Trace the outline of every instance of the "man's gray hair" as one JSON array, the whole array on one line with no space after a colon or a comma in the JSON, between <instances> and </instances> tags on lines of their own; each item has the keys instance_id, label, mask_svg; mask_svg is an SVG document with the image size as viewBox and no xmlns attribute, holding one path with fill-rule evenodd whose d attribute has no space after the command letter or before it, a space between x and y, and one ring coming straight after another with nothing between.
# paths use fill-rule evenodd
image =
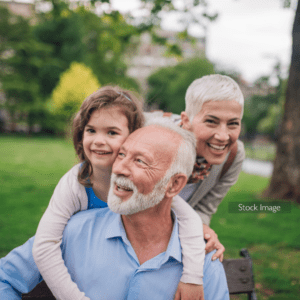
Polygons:
<instances>
[{"instance_id":1,"label":"man's gray hair","mask_svg":"<svg viewBox=\"0 0 300 300\"><path fill-rule=\"evenodd\" d=\"M192 173L194 167L196 156L196 139L193 133L180 127L168 118L160 117L161 118L147 119L145 126L156 126L165 128L171 131L175 132L181 136L182 140L180 144L176 155L170 167L167 171L164 177L169 179L176 174L182 173L187 175L188 179Z\"/></svg>"},{"instance_id":2,"label":"man's gray hair","mask_svg":"<svg viewBox=\"0 0 300 300\"><path fill-rule=\"evenodd\" d=\"M207 75L193 81L187 90L185 98L186 107L185 111L188 117L190 122L192 122L193 118L200 112L204 103L208 101L222 101L226 100L228 101L233 100L239 103L242 106L241 119L243 115L244 97L240 88L238 84L231 78L225 75L215 74L212 75Z\"/></svg>"}]
</instances>

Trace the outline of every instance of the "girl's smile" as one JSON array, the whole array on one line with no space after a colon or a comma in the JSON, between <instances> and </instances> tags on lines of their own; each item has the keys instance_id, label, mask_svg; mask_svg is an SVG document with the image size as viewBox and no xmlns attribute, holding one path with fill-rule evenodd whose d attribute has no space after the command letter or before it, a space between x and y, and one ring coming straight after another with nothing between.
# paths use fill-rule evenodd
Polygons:
<instances>
[{"instance_id":1,"label":"girl's smile","mask_svg":"<svg viewBox=\"0 0 300 300\"><path fill-rule=\"evenodd\" d=\"M85 154L90 161L93 168L104 169L111 168L112 165L118 153L121 146L129 134L128 121L123 112L118 107L108 107L97 110L92 113L89 121L85 127L83 138L83 146Z\"/></svg>"}]
</instances>

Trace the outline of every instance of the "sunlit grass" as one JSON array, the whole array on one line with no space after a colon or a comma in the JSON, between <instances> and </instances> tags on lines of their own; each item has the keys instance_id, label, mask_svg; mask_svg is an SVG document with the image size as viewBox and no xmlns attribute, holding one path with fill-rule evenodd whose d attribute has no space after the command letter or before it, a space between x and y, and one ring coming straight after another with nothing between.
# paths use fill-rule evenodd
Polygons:
<instances>
[{"instance_id":1,"label":"sunlit grass","mask_svg":"<svg viewBox=\"0 0 300 300\"><path fill-rule=\"evenodd\" d=\"M238 182L229 192L226 197L222 202L216 214L212 219L211 226L217 233L220 240L226 248L225 258L239 258L239 249L247 248L253 260L256 288L258 299L299 299L300 279L299 269L300 265L300 234L298 227L300 216L300 209L299 205L292 204L291 213L235 213L229 213L228 208L228 203L233 201L239 203L256 201L265 204L266 199L261 199L260 194L263 189L267 186L269 181L267 178L241 173ZM233 299L247 299L238 296Z\"/></svg>"}]
</instances>

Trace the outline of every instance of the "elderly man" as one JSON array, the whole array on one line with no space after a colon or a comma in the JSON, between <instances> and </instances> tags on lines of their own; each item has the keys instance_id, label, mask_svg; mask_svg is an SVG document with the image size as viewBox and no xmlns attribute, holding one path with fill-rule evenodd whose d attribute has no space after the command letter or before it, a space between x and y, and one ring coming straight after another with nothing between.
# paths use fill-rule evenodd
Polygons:
<instances>
[{"instance_id":1,"label":"elderly man","mask_svg":"<svg viewBox=\"0 0 300 300\"><path fill-rule=\"evenodd\" d=\"M108 202L110 208L88 210L77 214L70 220L65 230L62 245L63 258L72 278L90 299L173 299L181 276L182 269L180 244L176 217L171 211L171 202L185 185L193 166L192 157L195 157L193 137L190 133L174 125L155 124L145 127L132 133L121 148L118 158L114 163ZM33 237L28 242L13 251L0 261L0 299L19 299L21 294L29 291L42 279L31 255ZM212 262L210 253L205 259L204 270L204 289L205 299L220 300L229 299L224 269L218 260Z\"/></svg>"}]
</instances>

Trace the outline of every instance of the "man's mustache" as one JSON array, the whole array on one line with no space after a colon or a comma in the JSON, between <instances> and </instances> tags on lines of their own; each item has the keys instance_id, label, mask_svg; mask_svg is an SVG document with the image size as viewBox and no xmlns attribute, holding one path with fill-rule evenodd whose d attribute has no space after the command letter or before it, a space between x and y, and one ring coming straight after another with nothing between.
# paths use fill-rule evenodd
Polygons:
<instances>
[{"instance_id":1,"label":"man's mustache","mask_svg":"<svg viewBox=\"0 0 300 300\"><path fill-rule=\"evenodd\" d=\"M117 175L113 173L111 178L111 182L116 185L122 188L124 188L129 189L134 191L137 190L137 189L134 183L129 179L121 175Z\"/></svg>"}]
</instances>

